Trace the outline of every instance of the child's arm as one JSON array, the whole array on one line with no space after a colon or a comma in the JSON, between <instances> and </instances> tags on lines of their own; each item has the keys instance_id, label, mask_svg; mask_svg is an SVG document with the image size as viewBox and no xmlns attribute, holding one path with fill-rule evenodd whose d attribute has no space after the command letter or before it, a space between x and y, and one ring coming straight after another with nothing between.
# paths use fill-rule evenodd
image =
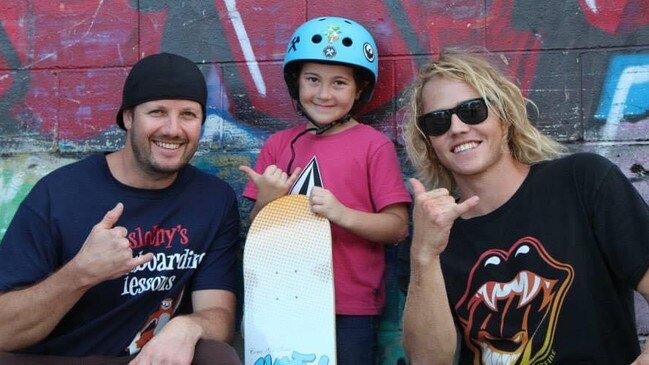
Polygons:
<instances>
[{"instance_id":1,"label":"child's arm","mask_svg":"<svg viewBox=\"0 0 649 365\"><path fill-rule=\"evenodd\" d=\"M301 170L298 166L290 176L276 165L269 165L261 175L248 166L242 165L238 169L245 173L255 185L257 189L257 198L253 207L250 213L251 222L262 208L272 201L286 194L298 177Z\"/></svg>"},{"instance_id":2,"label":"child's arm","mask_svg":"<svg viewBox=\"0 0 649 365\"><path fill-rule=\"evenodd\" d=\"M366 239L373 242L384 243L396 243L406 238L408 233L408 215L406 203L400 203L389 205L377 213L373 213L365 212L349 208L339 202L336 198L329 190L317 187L314 187L310 196L310 201L313 212L321 215L327 218L333 223L348 230L353 233Z\"/></svg>"}]
</instances>

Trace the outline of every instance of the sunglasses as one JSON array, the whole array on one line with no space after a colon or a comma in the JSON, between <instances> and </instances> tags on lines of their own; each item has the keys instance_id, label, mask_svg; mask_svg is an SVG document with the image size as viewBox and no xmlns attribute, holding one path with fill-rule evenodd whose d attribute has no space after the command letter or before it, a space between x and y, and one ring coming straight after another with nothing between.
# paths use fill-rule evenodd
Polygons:
<instances>
[{"instance_id":1,"label":"sunglasses","mask_svg":"<svg viewBox=\"0 0 649 365\"><path fill-rule=\"evenodd\" d=\"M419 116L417 120L417 124L424 133L429 136L441 136L449 130L451 125L452 115L456 114L462 122L471 125L475 125L481 123L487 119L488 115L488 108L483 98L477 98L462 102L454 108L450 109L433 111Z\"/></svg>"}]
</instances>

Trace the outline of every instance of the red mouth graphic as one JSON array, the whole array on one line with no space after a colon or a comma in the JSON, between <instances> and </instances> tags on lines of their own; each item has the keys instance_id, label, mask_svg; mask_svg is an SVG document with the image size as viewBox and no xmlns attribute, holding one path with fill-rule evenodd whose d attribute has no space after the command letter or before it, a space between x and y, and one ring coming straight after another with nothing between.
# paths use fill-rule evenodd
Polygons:
<instances>
[{"instance_id":1,"label":"red mouth graphic","mask_svg":"<svg viewBox=\"0 0 649 365\"><path fill-rule=\"evenodd\" d=\"M480 301L494 311L498 311L497 302L518 297L517 307L521 308L540 295L542 296L542 301L540 309L544 309L550 302L553 296L552 294L557 280L544 278L538 275L528 271L521 271L513 280L507 283L502 283L491 281L483 284L469 302L469 308L478 305Z\"/></svg>"},{"instance_id":2,"label":"red mouth graphic","mask_svg":"<svg viewBox=\"0 0 649 365\"><path fill-rule=\"evenodd\" d=\"M538 240L527 236L515 243L508 251L498 250L489 250L482 255L472 269L468 279L467 289L455 308L463 326L465 342L475 354L474 363L493 364L514 364L527 363L547 356L553 341L557 318L560 312L562 302L575 274L571 266L556 261L548 254Z\"/></svg>"}]
</instances>

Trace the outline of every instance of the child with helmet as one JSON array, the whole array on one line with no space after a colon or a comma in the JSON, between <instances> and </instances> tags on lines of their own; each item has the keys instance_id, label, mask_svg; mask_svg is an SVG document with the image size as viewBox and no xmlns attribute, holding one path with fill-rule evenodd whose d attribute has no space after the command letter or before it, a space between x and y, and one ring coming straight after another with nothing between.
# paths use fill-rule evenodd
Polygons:
<instances>
[{"instance_id":1,"label":"child with helmet","mask_svg":"<svg viewBox=\"0 0 649 365\"><path fill-rule=\"evenodd\" d=\"M250 179L243 192L244 197L256 202L251 212L251 220L268 203L286 194L308 194L312 211L329 219L332 230L338 364L374 364L378 319L385 302L384 271L385 267L384 244L396 243L406 238L408 230L408 206L411 200L402 178L399 161L393 144L385 135L369 126L360 123L352 116L359 106L370 101L377 80L378 60L374 39L365 28L353 20L337 17L321 17L307 21L297 28L288 46L283 67L285 81L298 113L306 119L305 123L272 134L264 144L253 169L248 166L239 167Z\"/></svg>"}]
</instances>

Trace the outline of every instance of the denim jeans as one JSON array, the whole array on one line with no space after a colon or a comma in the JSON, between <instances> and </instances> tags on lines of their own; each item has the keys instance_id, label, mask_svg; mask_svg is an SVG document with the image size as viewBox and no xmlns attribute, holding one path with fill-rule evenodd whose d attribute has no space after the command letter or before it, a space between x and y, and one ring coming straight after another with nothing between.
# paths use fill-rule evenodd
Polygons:
<instances>
[{"instance_id":1,"label":"denim jeans","mask_svg":"<svg viewBox=\"0 0 649 365\"><path fill-rule=\"evenodd\" d=\"M337 365L374 365L376 360L377 346L378 316L336 315L337 357Z\"/></svg>"}]
</instances>

